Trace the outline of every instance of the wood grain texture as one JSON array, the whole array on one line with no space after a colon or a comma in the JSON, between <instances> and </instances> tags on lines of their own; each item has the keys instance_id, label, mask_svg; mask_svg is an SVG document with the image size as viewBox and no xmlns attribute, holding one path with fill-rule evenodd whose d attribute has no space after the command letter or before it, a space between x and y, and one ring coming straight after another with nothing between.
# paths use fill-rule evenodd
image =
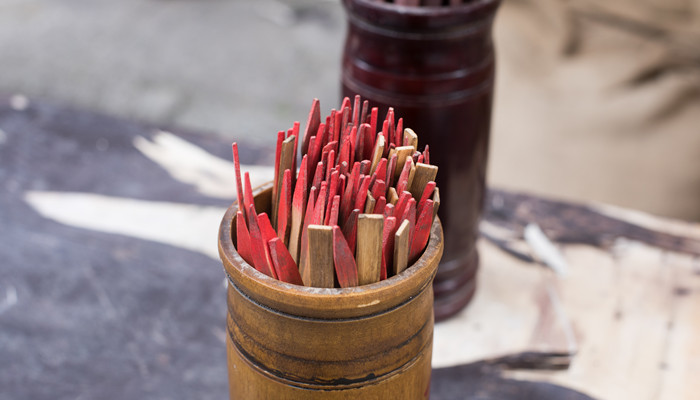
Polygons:
<instances>
[{"instance_id":1,"label":"wood grain texture","mask_svg":"<svg viewBox=\"0 0 700 400\"><path fill-rule=\"evenodd\" d=\"M364 285L380 281L382 246L383 216L372 214L360 214L358 218L357 229L357 240L356 259L358 271L358 280L360 285Z\"/></svg>"},{"instance_id":2,"label":"wood grain texture","mask_svg":"<svg viewBox=\"0 0 700 400\"><path fill-rule=\"evenodd\" d=\"M393 271L394 276L405 270L408 264L408 260L410 245L409 241L410 237L409 232L409 223L407 220L403 220L396 231L394 239Z\"/></svg>"},{"instance_id":3,"label":"wood grain texture","mask_svg":"<svg viewBox=\"0 0 700 400\"><path fill-rule=\"evenodd\" d=\"M421 163L417 163L415 166L415 174L408 188L411 193L417 200L421 198L424 190L428 182L435 181L438 172L438 168L439 167Z\"/></svg>"},{"instance_id":4,"label":"wood grain texture","mask_svg":"<svg viewBox=\"0 0 700 400\"><path fill-rule=\"evenodd\" d=\"M330 288L334 287L333 237L333 231L332 227L321 225L309 225L308 230L308 267L301 276L305 286L324 288Z\"/></svg>"}]
</instances>

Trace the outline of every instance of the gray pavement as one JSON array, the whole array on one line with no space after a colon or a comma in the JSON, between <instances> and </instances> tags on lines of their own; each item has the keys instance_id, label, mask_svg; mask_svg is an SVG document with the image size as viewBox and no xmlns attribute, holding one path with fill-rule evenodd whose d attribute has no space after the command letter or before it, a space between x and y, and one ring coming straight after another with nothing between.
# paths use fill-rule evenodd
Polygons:
<instances>
[{"instance_id":1,"label":"gray pavement","mask_svg":"<svg viewBox=\"0 0 700 400\"><path fill-rule=\"evenodd\" d=\"M7 94L18 93L66 104L153 123L213 131L227 138L245 137L266 142L280 129L287 129L294 120L304 119L313 96L320 98L325 111L337 105L339 93L340 60L345 33L345 21L340 1L330 0L203 0L2 0L0 6L0 92Z\"/></svg>"}]
</instances>

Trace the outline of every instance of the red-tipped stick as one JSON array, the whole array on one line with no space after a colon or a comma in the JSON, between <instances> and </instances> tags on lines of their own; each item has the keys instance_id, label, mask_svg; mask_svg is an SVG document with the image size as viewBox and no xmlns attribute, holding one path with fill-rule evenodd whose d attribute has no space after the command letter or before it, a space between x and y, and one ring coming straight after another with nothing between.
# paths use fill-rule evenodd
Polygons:
<instances>
[{"instance_id":1,"label":"red-tipped stick","mask_svg":"<svg viewBox=\"0 0 700 400\"><path fill-rule=\"evenodd\" d=\"M367 198L368 188L369 190L370 176L362 176L353 207L355 209L364 210L365 203Z\"/></svg>"},{"instance_id":2,"label":"red-tipped stick","mask_svg":"<svg viewBox=\"0 0 700 400\"><path fill-rule=\"evenodd\" d=\"M329 134L330 140L328 141L338 140L334 138L336 134L336 131L339 131L339 126L337 126L336 119L336 115L337 113L335 109L333 109L327 119L327 125L329 130Z\"/></svg>"},{"instance_id":3,"label":"red-tipped stick","mask_svg":"<svg viewBox=\"0 0 700 400\"><path fill-rule=\"evenodd\" d=\"M364 100L362 107L360 119L360 123L368 123L367 119L369 110L369 102L368 100ZM374 134L377 131L373 131Z\"/></svg>"},{"instance_id":4,"label":"red-tipped stick","mask_svg":"<svg viewBox=\"0 0 700 400\"><path fill-rule=\"evenodd\" d=\"M382 260L381 281L388 277L387 265L393 265L393 241L396 228L396 217L389 217L384 219L384 224L382 236Z\"/></svg>"},{"instance_id":5,"label":"red-tipped stick","mask_svg":"<svg viewBox=\"0 0 700 400\"><path fill-rule=\"evenodd\" d=\"M384 208L383 216L386 218L394 215L395 207L393 204L389 203L388 202Z\"/></svg>"},{"instance_id":6,"label":"red-tipped stick","mask_svg":"<svg viewBox=\"0 0 700 400\"><path fill-rule=\"evenodd\" d=\"M354 255L354 251L350 248L339 227L335 226L333 229L333 255L336 274L338 281L341 288L353 287L358 285L358 278Z\"/></svg>"},{"instance_id":7,"label":"red-tipped stick","mask_svg":"<svg viewBox=\"0 0 700 400\"><path fill-rule=\"evenodd\" d=\"M355 161L357 149L357 131L358 127L353 126L351 129L349 134L348 134L350 142L349 158L348 162L350 163L354 163Z\"/></svg>"},{"instance_id":8,"label":"red-tipped stick","mask_svg":"<svg viewBox=\"0 0 700 400\"><path fill-rule=\"evenodd\" d=\"M360 164L356 162L354 164L342 198L341 199L341 205L340 218L343 222L347 219L354 205L354 200L353 195L356 191L355 189L359 184L359 174Z\"/></svg>"},{"instance_id":9,"label":"red-tipped stick","mask_svg":"<svg viewBox=\"0 0 700 400\"><path fill-rule=\"evenodd\" d=\"M334 226L338 225L339 208L340 200L340 196L335 195L330 203L331 205L330 209L327 215L326 214L326 219L324 224L330 226Z\"/></svg>"},{"instance_id":10,"label":"red-tipped stick","mask_svg":"<svg viewBox=\"0 0 700 400\"><path fill-rule=\"evenodd\" d=\"M408 205L408 201L412 198L410 192L405 191L401 193L401 194L398 201L397 202L395 207L395 211L394 215L398 217L402 217Z\"/></svg>"},{"instance_id":11,"label":"red-tipped stick","mask_svg":"<svg viewBox=\"0 0 700 400\"><path fill-rule=\"evenodd\" d=\"M384 196L380 196L376 201L375 207L372 213L377 214L383 214L386 206L387 204L386 198Z\"/></svg>"},{"instance_id":12,"label":"red-tipped stick","mask_svg":"<svg viewBox=\"0 0 700 400\"><path fill-rule=\"evenodd\" d=\"M426 247L430 234L433 218L433 204L432 200L427 200L425 206L417 219L410 247L409 261L412 262L419 256Z\"/></svg>"},{"instance_id":13,"label":"red-tipped stick","mask_svg":"<svg viewBox=\"0 0 700 400\"><path fill-rule=\"evenodd\" d=\"M364 160L360 162L360 174L363 175L369 175L369 172L371 164L370 160Z\"/></svg>"},{"instance_id":14,"label":"red-tipped stick","mask_svg":"<svg viewBox=\"0 0 700 400\"><path fill-rule=\"evenodd\" d=\"M279 165L278 175L276 179L276 187L277 185L276 195L273 199L271 210L271 220L274 226L278 226L278 217L283 179L284 172L287 170L291 170L293 166L294 148L295 137L291 136L282 141L281 153ZM294 181L290 174L290 189ZM287 199L291 200L291 196Z\"/></svg>"},{"instance_id":15,"label":"red-tipped stick","mask_svg":"<svg viewBox=\"0 0 700 400\"><path fill-rule=\"evenodd\" d=\"M328 184L325 181L321 183L321 187L320 191L315 203L315 207L314 212L312 218L311 224L322 225L324 221L324 216L326 205L326 201L328 188Z\"/></svg>"},{"instance_id":16,"label":"red-tipped stick","mask_svg":"<svg viewBox=\"0 0 700 400\"><path fill-rule=\"evenodd\" d=\"M386 194L386 185L384 181L382 180L377 180L371 188L370 192L372 196L376 199L380 197L384 197Z\"/></svg>"},{"instance_id":17,"label":"red-tipped stick","mask_svg":"<svg viewBox=\"0 0 700 400\"><path fill-rule=\"evenodd\" d=\"M356 95L354 101L352 121L353 125L357 126L361 124L360 120L361 104L361 99L359 95Z\"/></svg>"},{"instance_id":18,"label":"red-tipped stick","mask_svg":"<svg viewBox=\"0 0 700 400\"><path fill-rule=\"evenodd\" d=\"M232 145L232 149L234 166L236 182L237 196L238 210L242 212L244 216L243 222L245 223L245 209L244 205L243 184L241 177L240 164L239 156L238 151L238 146L235 141Z\"/></svg>"},{"instance_id":19,"label":"red-tipped stick","mask_svg":"<svg viewBox=\"0 0 700 400\"><path fill-rule=\"evenodd\" d=\"M355 157L355 161L361 161L365 159L364 155L365 143L365 130L368 128L365 128L366 124L362 124L358 129L356 135L357 139L356 140Z\"/></svg>"},{"instance_id":20,"label":"red-tipped stick","mask_svg":"<svg viewBox=\"0 0 700 400\"><path fill-rule=\"evenodd\" d=\"M349 97L344 97L343 101L341 103L340 110L342 110L346 108L351 106L351 101Z\"/></svg>"},{"instance_id":21,"label":"red-tipped stick","mask_svg":"<svg viewBox=\"0 0 700 400\"><path fill-rule=\"evenodd\" d=\"M316 187L312 187L309 192L308 200L302 227L300 246L300 253L298 265L300 272L303 276L303 270L307 267L308 249L308 227L313 219L313 214L315 207L315 200L317 189Z\"/></svg>"},{"instance_id":22,"label":"red-tipped stick","mask_svg":"<svg viewBox=\"0 0 700 400\"><path fill-rule=\"evenodd\" d=\"M299 135L300 125L299 121L295 121L292 129L292 133L295 137L294 147L293 162L293 166L291 169L293 172L292 178L292 182L294 185L296 175L297 167L298 149Z\"/></svg>"},{"instance_id":23,"label":"red-tipped stick","mask_svg":"<svg viewBox=\"0 0 700 400\"><path fill-rule=\"evenodd\" d=\"M315 167L315 172L312 183L312 187L320 188L321 183L323 179L324 170L323 166L323 162L318 162L316 168Z\"/></svg>"},{"instance_id":24,"label":"red-tipped stick","mask_svg":"<svg viewBox=\"0 0 700 400\"><path fill-rule=\"evenodd\" d=\"M399 146L401 142L401 138L402 138L404 133L403 124L403 118L399 118L399 119L396 126L395 135L397 142L397 147Z\"/></svg>"},{"instance_id":25,"label":"red-tipped stick","mask_svg":"<svg viewBox=\"0 0 700 400\"><path fill-rule=\"evenodd\" d=\"M289 250L292 257L295 262L298 262L299 258L299 251L303 218L305 212L305 208L307 200L307 179L307 164L308 156L305 155L302 159L300 167L299 174L293 196L291 215L291 223L289 241Z\"/></svg>"},{"instance_id":26,"label":"red-tipped stick","mask_svg":"<svg viewBox=\"0 0 700 400\"><path fill-rule=\"evenodd\" d=\"M253 196L249 173L245 171L244 176L244 204L246 211L246 218L250 218L247 214L247 210L249 210L251 206L255 210L254 198Z\"/></svg>"},{"instance_id":27,"label":"red-tipped stick","mask_svg":"<svg viewBox=\"0 0 700 400\"><path fill-rule=\"evenodd\" d=\"M402 170L396 183L396 189L398 193L402 193L402 192L407 190L409 176L413 163L412 159L407 159L404 164Z\"/></svg>"},{"instance_id":28,"label":"red-tipped stick","mask_svg":"<svg viewBox=\"0 0 700 400\"><path fill-rule=\"evenodd\" d=\"M394 177L398 159L398 156L394 153L390 158L388 162L386 176L387 186L389 187L393 187L394 181Z\"/></svg>"},{"instance_id":29,"label":"red-tipped stick","mask_svg":"<svg viewBox=\"0 0 700 400\"><path fill-rule=\"evenodd\" d=\"M236 244L236 248L241 257L249 264L253 264L253 259L251 256L251 249L250 236L246 226L245 217L242 211L238 209L236 220L236 236L237 240Z\"/></svg>"},{"instance_id":30,"label":"red-tipped stick","mask_svg":"<svg viewBox=\"0 0 700 400\"><path fill-rule=\"evenodd\" d=\"M280 162L282 151L282 144L285 139L285 131L279 131L278 133L276 145L274 171L272 193L273 215L274 220L275 207L278 203L278 192L280 188L281 180Z\"/></svg>"},{"instance_id":31,"label":"red-tipped stick","mask_svg":"<svg viewBox=\"0 0 700 400\"><path fill-rule=\"evenodd\" d=\"M335 170L331 173L329 189L326 196L326 212L325 210L326 220L327 220L331 210L333 199L333 197L337 194L339 177L339 171ZM329 225L326 221L325 225Z\"/></svg>"},{"instance_id":32,"label":"red-tipped stick","mask_svg":"<svg viewBox=\"0 0 700 400\"><path fill-rule=\"evenodd\" d=\"M333 134L333 140L339 140L339 137L343 135L346 131L346 129L343 124L343 115L342 109L340 112L336 112L335 117L335 130Z\"/></svg>"},{"instance_id":33,"label":"red-tipped stick","mask_svg":"<svg viewBox=\"0 0 700 400\"><path fill-rule=\"evenodd\" d=\"M395 119L393 107L389 107L386 118L386 120L388 123L388 134L391 142L399 146L400 144L401 143L396 141L395 130L394 119Z\"/></svg>"},{"instance_id":34,"label":"red-tipped stick","mask_svg":"<svg viewBox=\"0 0 700 400\"><path fill-rule=\"evenodd\" d=\"M303 285L302 279L298 269L288 250L278 237L268 241L268 248L271 256L272 262L277 274L279 280L289 283L299 285Z\"/></svg>"},{"instance_id":35,"label":"red-tipped stick","mask_svg":"<svg viewBox=\"0 0 700 400\"><path fill-rule=\"evenodd\" d=\"M384 136L385 140L385 148L389 148L392 143L393 138L389 134L389 120L384 120L383 123L382 131L381 132L382 136Z\"/></svg>"},{"instance_id":36,"label":"red-tipped stick","mask_svg":"<svg viewBox=\"0 0 700 400\"><path fill-rule=\"evenodd\" d=\"M377 134L371 132L371 128L369 124L363 124L362 126L366 127L363 129L364 140L363 159L369 159L372 163L374 159L373 156L373 152L375 145L375 141ZM381 154L379 154L377 159L381 158Z\"/></svg>"},{"instance_id":37,"label":"red-tipped stick","mask_svg":"<svg viewBox=\"0 0 700 400\"><path fill-rule=\"evenodd\" d=\"M387 181L386 176L387 168L387 160L386 158L382 158L379 162L375 169L373 171L371 182L370 186L373 186L377 179L378 180L382 180L386 182Z\"/></svg>"},{"instance_id":38,"label":"red-tipped stick","mask_svg":"<svg viewBox=\"0 0 700 400\"><path fill-rule=\"evenodd\" d=\"M360 209L353 209L350 213L344 225L343 229L343 233L353 254L355 253L356 242L357 230L357 223L360 212Z\"/></svg>"},{"instance_id":39,"label":"red-tipped stick","mask_svg":"<svg viewBox=\"0 0 700 400\"><path fill-rule=\"evenodd\" d=\"M436 183L433 181L431 181L427 183L425 187L418 203L418 207L417 209L419 214L423 212L422 211L427 200L431 197L436 186Z\"/></svg>"},{"instance_id":40,"label":"red-tipped stick","mask_svg":"<svg viewBox=\"0 0 700 400\"><path fill-rule=\"evenodd\" d=\"M288 169L284 171L280 196L277 220L277 235L283 242L286 246L289 242L290 227L291 207L292 196L291 189L291 171Z\"/></svg>"},{"instance_id":41,"label":"red-tipped stick","mask_svg":"<svg viewBox=\"0 0 700 400\"><path fill-rule=\"evenodd\" d=\"M320 107L320 103L318 99L314 99L311 106L307 121L303 140L302 145L302 155L306 155L308 153L309 143L310 137L316 133L320 124L321 120Z\"/></svg>"},{"instance_id":42,"label":"red-tipped stick","mask_svg":"<svg viewBox=\"0 0 700 400\"><path fill-rule=\"evenodd\" d=\"M263 238L258 222L254 207L250 206L247 213L250 236L251 250L253 262L253 266L262 273L272 277L276 279L276 275L272 266L268 264L266 246L264 245Z\"/></svg>"},{"instance_id":43,"label":"red-tipped stick","mask_svg":"<svg viewBox=\"0 0 700 400\"><path fill-rule=\"evenodd\" d=\"M425 148L423 152L424 159L424 163L429 164L430 164L429 149L429 145L426 144Z\"/></svg>"}]
</instances>

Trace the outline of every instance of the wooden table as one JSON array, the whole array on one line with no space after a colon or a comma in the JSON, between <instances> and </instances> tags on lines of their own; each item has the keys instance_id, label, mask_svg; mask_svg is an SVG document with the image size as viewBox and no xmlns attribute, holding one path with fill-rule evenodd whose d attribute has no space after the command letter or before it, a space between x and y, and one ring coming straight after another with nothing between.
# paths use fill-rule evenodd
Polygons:
<instances>
[{"instance_id":1,"label":"wooden table","mask_svg":"<svg viewBox=\"0 0 700 400\"><path fill-rule=\"evenodd\" d=\"M217 224L234 195L229 143L215 136L182 131L168 132L154 127L13 96L0 101L0 197L0 333L0 397L36 399L227 398L224 343L224 278L216 248ZM700 392L700 334L700 226L602 205L579 205L493 189L489 192L480 245L482 264L477 295L467 310L436 326L431 399L692 399ZM523 237L538 226L563 256L563 273L555 273ZM269 150L240 143L242 163L259 184L271 177Z\"/></svg>"}]
</instances>

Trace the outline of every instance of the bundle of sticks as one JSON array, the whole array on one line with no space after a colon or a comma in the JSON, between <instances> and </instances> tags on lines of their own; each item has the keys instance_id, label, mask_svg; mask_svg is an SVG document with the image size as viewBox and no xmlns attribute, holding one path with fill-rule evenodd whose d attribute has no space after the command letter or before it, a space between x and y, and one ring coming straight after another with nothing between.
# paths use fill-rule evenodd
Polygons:
<instances>
[{"instance_id":1,"label":"bundle of sticks","mask_svg":"<svg viewBox=\"0 0 700 400\"><path fill-rule=\"evenodd\" d=\"M241 177L237 143L232 146L238 198L238 209L236 219L236 249L245 261L264 274L288 283L317 287L349 287L374 283L400 273L420 256L428 243L431 227L440 203L439 192L435 180L438 168L430 164L429 145L418 151L418 135L409 128L403 129L403 118L395 119L394 110L390 107L379 130L378 110L356 96L353 103L345 97L339 110L333 110L322 122L318 98L313 101L301 142L299 122L295 122L290 130L278 132L270 214L256 211L248 171ZM299 143L301 152L301 161L297 170Z\"/></svg>"}]
</instances>

